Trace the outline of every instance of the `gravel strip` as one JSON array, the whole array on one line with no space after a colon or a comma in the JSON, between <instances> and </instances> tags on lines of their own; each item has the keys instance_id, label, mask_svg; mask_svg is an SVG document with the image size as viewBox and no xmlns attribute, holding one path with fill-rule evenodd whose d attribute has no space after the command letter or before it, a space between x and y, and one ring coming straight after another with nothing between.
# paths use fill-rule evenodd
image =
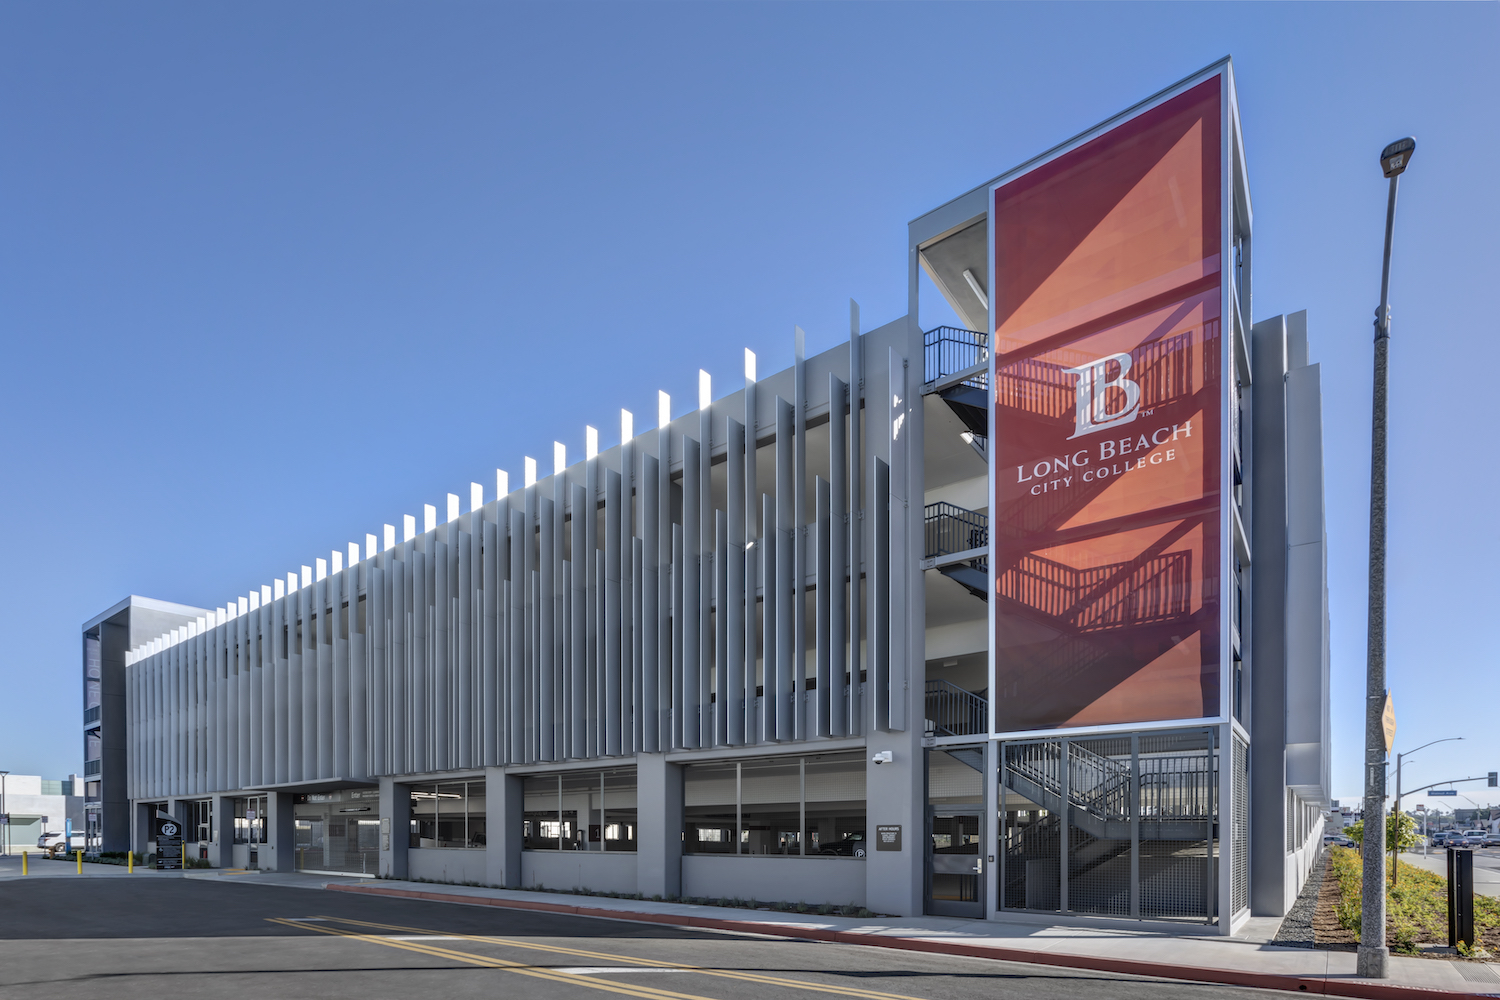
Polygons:
<instances>
[{"instance_id":1,"label":"gravel strip","mask_svg":"<svg viewBox=\"0 0 1500 1000\"><path fill-rule=\"evenodd\" d=\"M1272 943L1279 946L1311 949L1315 947L1315 937L1313 921L1328 862L1329 852L1325 846L1315 862L1307 880L1280 927Z\"/></svg>"}]
</instances>

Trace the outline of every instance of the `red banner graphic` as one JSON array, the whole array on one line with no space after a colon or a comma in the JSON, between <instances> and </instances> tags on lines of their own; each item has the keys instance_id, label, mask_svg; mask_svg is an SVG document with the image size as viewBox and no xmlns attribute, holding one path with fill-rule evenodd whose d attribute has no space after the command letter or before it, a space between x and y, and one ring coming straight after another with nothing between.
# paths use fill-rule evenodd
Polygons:
<instances>
[{"instance_id":1,"label":"red banner graphic","mask_svg":"<svg viewBox=\"0 0 1500 1000\"><path fill-rule=\"evenodd\" d=\"M1221 430L1223 424L1221 79L1216 76L993 190L992 340L994 360L991 534L994 565L992 702L998 732L1198 718L1220 714Z\"/></svg>"}]
</instances>

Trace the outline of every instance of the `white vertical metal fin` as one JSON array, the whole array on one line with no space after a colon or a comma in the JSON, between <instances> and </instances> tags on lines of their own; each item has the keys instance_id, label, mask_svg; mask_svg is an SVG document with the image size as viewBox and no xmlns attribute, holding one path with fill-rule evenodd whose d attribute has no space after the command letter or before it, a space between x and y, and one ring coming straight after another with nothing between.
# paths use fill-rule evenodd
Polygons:
<instances>
[{"instance_id":1,"label":"white vertical metal fin","mask_svg":"<svg viewBox=\"0 0 1500 1000\"><path fill-rule=\"evenodd\" d=\"M552 486L551 543L545 557L552 565L553 579L548 592L552 609L553 627L547 632L551 639L553 718L553 760L565 759L571 755L572 721L569 700L571 695L570 624L565 609L571 605L571 596L566 593L569 583L565 579L568 542L567 511L570 500L566 468L566 451L559 443L555 448Z\"/></svg>"},{"instance_id":2,"label":"white vertical metal fin","mask_svg":"<svg viewBox=\"0 0 1500 1000\"><path fill-rule=\"evenodd\" d=\"M408 765L413 772L431 771L429 712L430 708L429 690L430 684L429 631L431 597L428 566L431 561L431 553L413 549L410 554L412 591L410 648L411 652L411 669L409 681L411 695L410 710L412 721Z\"/></svg>"},{"instance_id":3,"label":"white vertical metal fin","mask_svg":"<svg viewBox=\"0 0 1500 1000\"><path fill-rule=\"evenodd\" d=\"M536 642L538 665L535 693L536 697L538 760L551 762L557 758L555 736L556 707L555 700L556 662L556 642L555 600L556 588L554 502L551 497L539 497L537 519L539 528L538 551L538 581L537 612L539 624Z\"/></svg>"},{"instance_id":4,"label":"white vertical metal fin","mask_svg":"<svg viewBox=\"0 0 1500 1000\"><path fill-rule=\"evenodd\" d=\"M690 464L684 459L684 484L690 476L698 479L698 538L696 542L698 588L691 601L696 613L698 679L696 708L689 708L689 719L696 719L697 746L704 747L715 745L715 729L713 702L715 649L712 614L715 568L715 526L711 472L713 445L712 383L708 373L700 369L698 408L698 459Z\"/></svg>"},{"instance_id":5,"label":"white vertical metal fin","mask_svg":"<svg viewBox=\"0 0 1500 1000\"><path fill-rule=\"evenodd\" d=\"M671 527L671 697L669 718L670 748L675 749L685 748L684 725L685 684L684 657L684 566L685 562L683 525L673 523Z\"/></svg>"},{"instance_id":6,"label":"white vertical metal fin","mask_svg":"<svg viewBox=\"0 0 1500 1000\"><path fill-rule=\"evenodd\" d=\"M793 735L796 740L806 739L809 733L806 716L807 666L806 662L807 634L805 581L807 573L808 527L805 507L807 458L806 441L806 419L807 397L805 353L805 334L801 327L795 326L792 463L793 467L792 556L792 670L793 688L792 695Z\"/></svg>"},{"instance_id":7,"label":"white vertical metal fin","mask_svg":"<svg viewBox=\"0 0 1500 1000\"><path fill-rule=\"evenodd\" d=\"M630 635L631 673L631 753L646 752L645 737L646 708L645 691L646 673L645 619L646 603L645 545L642 538L633 536L629 540L632 552L631 565L632 570L631 591L632 598L630 611L631 627Z\"/></svg>"},{"instance_id":8,"label":"white vertical metal fin","mask_svg":"<svg viewBox=\"0 0 1500 1000\"><path fill-rule=\"evenodd\" d=\"M660 601L659 523L659 459L644 452L641 457L642 570L641 625L642 751L654 753L661 750L661 648L660 639L662 608Z\"/></svg>"},{"instance_id":9,"label":"white vertical metal fin","mask_svg":"<svg viewBox=\"0 0 1500 1000\"><path fill-rule=\"evenodd\" d=\"M508 751L505 763L523 763L527 760L522 700L524 695L525 675L525 619L524 596L525 565L524 554L527 538L527 521L523 510L511 510L510 515L509 547L510 563L508 606L509 643L506 669L507 711L506 722Z\"/></svg>"},{"instance_id":10,"label":"white vertical metal fin","mask_svg":"<svg viewBox=\"0 0 1500 1000\"><path fill-rule=\"evenodd\" d=\"M777 621L780 604L775 598L776 592L778 546L776 542L776 500L769 494L761 494L762 521L766 526L766 536L759 541L760 577L764 582L761 610L761 696L759 700L759 741L774 741L777 737L778 682L779 676L777 665L779 646L777 639Z\"/></svg>"},{"instance_id":11,"label":"white vertical metal fin","mask_svg":"<svg viewBox=\"0 0 1500 1000\"><path fill-rule=\"evenodd\" d=\"M387 572L372 558L366 574L366 643L368 651L368 673L367 677L369 734L369 759L367 763L366 776L392 773L389 758L389 643L388 620L390 603L387 588Z\"/></svg>"},{"instance_id":12,"label":"white vertical metal fin","mask_svg":"<svg viewBox=\"0 0 1500 1000\"><path fill-rule=\"evenodd\" d=\"M775 400L776 438L776 520L774 524L777 574L766 579L766 598L771 600L773 585L776 605L776 686L775 733L778 740L791 740L797 737L796 709L797 693L794 596L795 550L793 542L795 505L794 444L793 438L794 414L790 403L778 396ZM768 521L767 537L772 538L772 526Z\"/></svg>"},{"instance_id":13,"label":"white vertical metal fin","mask_svg":"<svg viewBox=\"0 0 1500 1000\"><path fill-rule=\"evenodd\" d=\"M744 589L746 605L744 620L745 743L761 741L764 712L758 712L757 691L759 684L757 669L759 637L761 629L757 609L760 573L764 547L761 537L759 521L762 502L757 483L758 429L758 408L755 354L746 348L745 353L744 491L745 497L745 578Z\"/></svg>"},{"instance_id":14,"label":"white vertical metal fin","mask_svg":"<svg viewBox=\"0 0 1500 1000\"><path fill-rule=\"evenodd\" d=\"M601 664L599 637L601 623L599 619L600 589L597 554L599 549L598 528L599 468L597 453L597 433L593 427L586 427L585 502L581 513L584 522L585 546L581 554L575 552L575 572L584 573L586 580L585 600L582 609L586 617L585 647L586 655L585 689L581 693L586 705L585 726L587 737L585 754L589 757L599 756L602 749L600 726L601 705L599 699L600 672Z\"/></svg>"},{"instance_id":15,"label":"white vertical metal fin","mask_svg":"<svg viewBox=\"0 0 1500 1000\"><path fill-rule=\"evenodd\" d=\"M865 519L863 480L862 414L864 390L864 367L859 305L850 299L849 462L849 559L850 571L849 594L849 637L850 649L848 733L855 736L865 731L861 676L864 670L863 630L864 622L863 562Z\"/></svg>"},{"instance_id":16,"label":"white vertical metal fin","mask_svg":"<svg viewBox=\"0 0 1500 1000\"><path fill-rule=\"evenodd\" d=\"M449 601L450 637L450 692L446 716L450 719L449 759L450 767L467 768L475 766L472 749L474 692L473 687L473 601L474 577L472 533L465 527L474 520L460 513L450 524L451 549L449 574L452 588Z\"/></svg>"},{"instance_id":17,"label":"white vertical metal fin","mask_svg":"<svg viewBox=\"0 0 1500 1000\"><path fill-rule=\"evenodd\" d=\"M659 401L656 480L657 484L657 578L658 706L658 728L659 750L666 751L680 745L673 735L676 731L672 710L674 686L674 634L680 626L674 619L675 608L673 537L671 471L672 459L672 437L670 423L670 399L666 393L659 393Z\"/></svg>"},{"instance_id":18,"label":"white vertical metal fin","mask_svg":"<svg viewBox=\"0 0 1500 1000\"><path fill-rule=\"evenodd\" d=\"M870 671L869 686L872 693L874 724L876 730L887 731L891 728L890 721L892 696L891 675L890 584L891 539L890 466L878 456L873 456L870 489L870 505L873 517L870 574Z\"/></svg>"},{"instance_id":19,"label":"white vertical metal fin","mask_svg":"<svg viewBox=\"0 0 1500 1000\"><path fill-rule=\"evenodd\" d=\"M816 713L812 729L814 735L825 737L832 735L831 719L832 715L831 638L831 593L833 582L830 554L831 499L829 483L820 476L815 476L816 503L814 533L815 622L814 626Z\"/></svg>"},{"instance_id":20,"label":"white vertical metal fin","mask_svg":"<svg viewBox=\"0 0 1500 1000\"><path fill-rule=\"evenodd\" d=\"M727 744L728 720L726 672L729 662L729 631L724 627L729 597L728 556L729 549L727 516L723 510L714 510L715 517L712 599L716 609L713 622L713 669L712 703L709 703L710 690L704 692L706 717L712 707L712 725L704 727L710 738L706 742L716 746Z\"/></svg>"},{"instance_id":21,"label":"white vertical metal fin","mask_svg":"<svg viewBox=\"0 0 1500 1000\"><path fill-rule=\"evenodd\" d=\"M570 742L569 756L576 758L588 757L587 682L587 578L587 494L584 486L575 483L572 487L572 540L570 622L570 698L568 709L570 716Z\"/></svg>"},{"instance_id":22,"label":"white vertical metal fin","mask_svg":"<svg viewBox=\"0 0 1500 1000\"><path fill-rule=\"evenodd\" d=\"M888 432L890 436L887 496L884 500L876 499L887 509L886 540L886 591L884 612L888 625L887 643L889 700L887 725L893 731L904 731L908 724L909 680L907 638L908 618L908 540L910 519L908 515L908 460L911 419L906 382L906 361L893 349L888 350Z\"/></svg>"},{"instance_id":23,"label":"white vertical metal fin","mask_svg":"<svg viewBox=\"0 0 1500 1000\"><path fill-rule=\"evenodd\" d=\"M602 646L604 673L602 712L604 753L616 757L623 752L622 716L621 640L622 636L620 559L622 541L620 527L622 520L620 516L622 482L619 473L613 469L605 469L605 520L603 641Z\"/></svg>"},{"instance_id":24,"label":"white vertical metal fin","mask_svg":"<svg viewBox=\"0 0 1500 1000\"><path fill-rule=\"evenodd\" d=\"M622 752L628 754L638 752L640 744L639 694L640 690L639 659L637 652L636 625L638 592L634 541L637 530L634 510L635 486L635 472L632 413L621 409L618 461L621 480L619 509L617 515L619 522L620 649Z\"/></svg>"},{"instance_id":25,"label":"white vertical metal fin","mask_svg":"<svg viewBox=\"0 0 1500 1000\"><path fill-rule=\"evenodd\" d=\"M303 589L296 585L295 578L289 573L289 588L285 600L285 623L287 630L288 661L286 695L287 707L287 760L284 779L289 783L303 780L305 722L303 718L305 701L302 662ZM206 636L204 649L209 701L212 702L214 685L210 642ZM209 775L213 775L216 759L216 750L210 738L207 749L207 766ZM211 709L206 705L206 710L212 719Z\"/></svg>"},{"instance_id":26,"label":"white vertical metal fin","mask_svg":"<svg viewBox=\"0 0 1500 1000\"><path fill-rule=\"evenodd\" d=\"M742 745L746 739L745 695L747 615L753 619L754 594L746 595L746 500L744 486L745 426L734 419L726 419L727 557L723 573L727 575L727 593L720 596L717 627L727 640L720 645L726 654L719 671L718 698L726 719L721 741L733 745Z\"/></svg>"},{"instance_id":27,"label":"white vertical metal fin","mask_svg":"<svg viewBox=\"0 0 1500 1000\"><path fill-rule=\"evenodd\" d=\"M829 424L830 474L829 503L829 557L831 581L829 595L829 736L840 737L849 734L848 621L848 545L850 536L848 510L847 410L849 389L847 384L831 373L829 379L830 418Z\"/></svg>"},{"instance_id":28,"label":"white vertical metal fin","mask_svg":"<svg viewBox=\"0 0 1500 1000\"><path fill-rule=\"evenodd\" d=\"M344 570L335 574L329 581L332 685L332 736L333 750L330 766L330 775L340 777L349 777L350 709L352 686L350 680L350 648L346 633L352 634L348 613L356 610L357 590L347 587L353 571Z\"/></svg>"},{"instance_id":29,"label":"white vertical metal fin","mask_svg":"<svg viewBox=\"0 0 1500 1000\"><path fill-rule=\"evenodd\" d=\"M391 595L390 605L391 627L389 686L388 698L390 703L389 766L393 773L410 772L409 746L411 698L409 692L411 636L408 626L412 591L412 567L408 543L403 543L395 552L404 558L394 559L389 563Z\"/></svg>"},{"instance_id":30,"label":"white vertical metal fin","mask_svg":"<svg viewBox=\"0 0 1500 1000\"><path fill-rule=\"evenodd\" d=\"M700 449L698 440L683 436L682 514L681 587L678 604L674 614L674 623L681 636L681 676L679 681L681 696L674 705L680 716L681 746L691 749L702 747L700 718L702 671L701 617L699 611L703 554L701 544L701 480L698 474Z\"/></svg>"}]
</instances>

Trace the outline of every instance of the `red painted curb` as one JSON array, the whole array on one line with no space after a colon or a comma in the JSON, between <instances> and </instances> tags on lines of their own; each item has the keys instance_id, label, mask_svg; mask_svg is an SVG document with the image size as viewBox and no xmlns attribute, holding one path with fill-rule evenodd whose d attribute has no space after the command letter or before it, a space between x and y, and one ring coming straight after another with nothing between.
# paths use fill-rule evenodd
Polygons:
<instances>
[{"instance_id":1,"label":"red painted curb","mask_svg":"<svg viewBox=\"0 0 1500 1000\"><path fill-rule=\"evenodd\" d=\"M368 886L334 884L324 888L335 891L568 914L638 922L697 927L942 954L1115 973L1374 1000L1430 1000L1441 997L1474 997L1469 993L1368 981L1354 981L1175 965L1147 961L1049 953L1011 948L887 936L739 920L615 910L575 905Z\"/></svg>"}]
</instances>

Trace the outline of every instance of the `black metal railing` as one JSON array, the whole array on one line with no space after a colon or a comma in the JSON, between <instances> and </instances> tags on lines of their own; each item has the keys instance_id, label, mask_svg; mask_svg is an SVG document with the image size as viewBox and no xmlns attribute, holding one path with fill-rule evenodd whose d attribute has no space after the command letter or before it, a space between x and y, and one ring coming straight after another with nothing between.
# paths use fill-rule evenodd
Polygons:
<instances>
[{"instance_id":1,"label":"black metal railing","mask_svg":"<svg viewBox=\"0 0 1500 1000\"><path fill-rule=\"evenodd\" d=\"M960 328L943 326L924 332L925 378L929 383L966 370L988 359L988 341L983 333ZM983 372L965 380L965 384L983 387L988 384L987 373Z\"/></svg>"},{"instance_id":2,"label":"black metal railing","mask_svg":"<svg viewBox=\"0 0 1500 1000\"><path fill-rule=\"evenodd\" d=\"M986 547L989 539L988 516L943 501L925 506L925 553L927 558L963 552Z\"/></svg>"},{"instance_id":3,"label":"black metal railing","mask_svg":"<svg viewBox=\"0 0 1500 1000\"><path fill-rule=\"evenodd\" d=\"M987 699L942 679L927 679L925 685L925 716L934 734L941 736L970 736L988 733L987 717L988 707Z\"/></svg>"}]
</instances>

